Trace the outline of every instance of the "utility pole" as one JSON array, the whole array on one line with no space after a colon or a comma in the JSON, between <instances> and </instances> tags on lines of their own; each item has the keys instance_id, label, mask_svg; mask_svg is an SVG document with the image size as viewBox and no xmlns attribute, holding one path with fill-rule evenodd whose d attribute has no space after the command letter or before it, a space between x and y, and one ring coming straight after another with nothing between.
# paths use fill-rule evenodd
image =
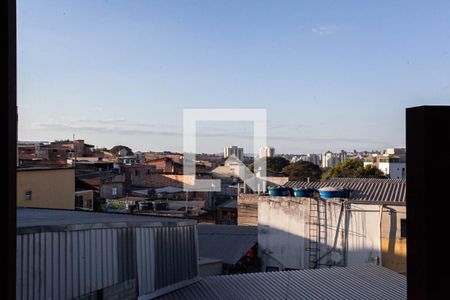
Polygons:
<instances>
[{"instance_id":1,"label":"utility pole","mask_svg":"<svg viewBox=\"0 0 450 300\"><path fill-rule=\"evenodd\" d=\"M75 134L73 134L72 147L73 145L73 164L75 170L76 167L76 162L77 154L75 148Z\"/></svg>"}]
</instances>

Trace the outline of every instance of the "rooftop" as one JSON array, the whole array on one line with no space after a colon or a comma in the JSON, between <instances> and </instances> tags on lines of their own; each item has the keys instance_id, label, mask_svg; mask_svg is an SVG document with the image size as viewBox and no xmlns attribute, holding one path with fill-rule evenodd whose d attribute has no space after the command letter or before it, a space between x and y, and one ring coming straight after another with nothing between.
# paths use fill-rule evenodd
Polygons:
<instances>
[{"instance_id":1,"label":"rooftop","mask_svg":"<svg viewBox=\"0 0 450 300\"><path fill-rule=\"evenodd\" d=\"M60 166L50 165L52 166L23 166L17 167L17 171L48 171L52 170L71 169L75 169L71 166L64 165Z\"/></svg>"},{"instance_id":2,"label":"rooftop","mask_svg":"<svg viewBox=\"0 0 450 300\"><path fill-rule=\"evenodd\" d=\"M131 227L149 227L176 226L191 225L197 221L172 218L148 216L140 216L125 214L104 213L80 211L43 209L23 208L17 208L17 228L18 234L34 232L42 232L47 231L51 232L60 231L69 231L82 230L94 228L110 228L114 227L118 228Z\"/></svg>"},{"instance_id":3,"label":"rooftop","mask_svg":"<svg viewBox=\"0 0 450 300\"><path fill-rule=\"evenodd\" d=\"M359 178L333 178L325 182L314 182L294 181L290 181L285 184L285 186L293 188L306 187L317 189L325 187L335 187L344 188L352 190L349 200L355 203L391 203L404 205L406 202L406 180L396 179Z\"/></svg>"},{"instance_id":4,"label":"rooftop","mask_svg":"<svg viewBox=\"0 0 450 300\"><path fill-rule=\"evenodd\" d=\"M406 284L406 277L383 267L372 265L363 265L365 266L339 267L293 271L267 272L205 277L190 285L157 298L161 300L182 299L289 299L397 299L407 299Z\"/></svg>"},{"instance_id":5,"label":"rooftop","mask_svg":"<svg viewBox=\"0 0 450 300\"><path fill-rule=\"evenodd\" d=\"M109 171L104 171L100 172L91 173L83 174L77 174L76 177L81 180L100 179L108 179L116 177L122 175L115 172Z\"/></svg>"}]
</instances>

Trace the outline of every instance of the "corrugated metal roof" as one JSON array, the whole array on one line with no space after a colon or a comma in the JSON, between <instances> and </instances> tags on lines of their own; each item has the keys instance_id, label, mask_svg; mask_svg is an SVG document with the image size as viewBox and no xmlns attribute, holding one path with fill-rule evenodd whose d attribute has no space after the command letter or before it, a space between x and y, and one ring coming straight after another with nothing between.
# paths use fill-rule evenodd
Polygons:
<instances>
[{"instance_id":1,"label":"corrugated metal roof","mask_svg":"<svg viewBox=\"0 0 450 300\"><path fill-rule=\"evenodd\" d=\"M154 226L174 226L188 224L196 224L193 220L137 215L93 212L45 209L23 208L17 208L17 225L18 233L33 231L34 232L75 230L92 228L133 227L137 225L144 227L151 223Z\"/></svg>"},{"instance_id":2,"label":"corrugated metal roof","mask_svg":"<svg viewBox=\"0 0 450 300\"><path fill-rule=\"evenodd\" d=\"M289 299L406 299L406 277L383 267L372 265L363 265L365 266L340 267L294 271L268 272L206 277L191 285L160 297L158 299L164 300L181 299Z\"/></svg>"},{"instance_id":3,"label":"corrugated metal roof","mask_svg":"<svg viewBox=\"0 0 450 300\"><path fill-rule=\"evenodd\" d=\"M198 224L199 256L203 257L221 259L224 263L231 264L235 264L256 244L258 239L257 234L257 226L217 225Z\"/></svg>"},{"instance_id":4,"label":"corrugated metal roof","mask_svg":"<svg viewBox=\"0 0 450 300\"><path fill-rule=\"evenodd\" d=\"M290 181L284 185L291 188L302 187L309 187L317 189L324 187L340 187L352 190L349 200L355 202L385 202L406 203L406 180L394 179L357 178L333 178L325 182L314 182Z\"/></svg>"},{"instance_id":5,"label":"corrugated metal roof","mask_svg":"<svg viewBox=\"0 0 450 300\"><path fill-rule=\"evenodd\" d=\"M158 193L179 193L183 192L183 189L178 187L170 186L166 186L168 187L156 188L155 187L155 192Z\"/></svg>"}]
</instances>

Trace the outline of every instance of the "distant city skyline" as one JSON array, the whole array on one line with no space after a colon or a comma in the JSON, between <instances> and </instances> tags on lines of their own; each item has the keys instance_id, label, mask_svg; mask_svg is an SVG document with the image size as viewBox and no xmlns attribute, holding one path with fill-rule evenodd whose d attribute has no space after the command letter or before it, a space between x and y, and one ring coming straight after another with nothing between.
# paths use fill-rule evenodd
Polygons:
<instances>
[{"instance_id":1,"label":"distant city skyline","mask_svg":"<svg viewBox=\"0 0 450 300\"><path fill-rule=\"evenodd\" d=\"M109 2L101 1L23 1L18 2L18 84L19 140L38 140L71 139L73 134L102 148L123 144L135 150L182 151L182 114L184 108L266 108L268 121L268 144L273 145L278 153L322 153L328 150L355 149L377 150L405 146L405 108L418 105L450 103L450 41L447 36L450 25L450 1L423 2L409 1L362 3L358 1L283 2L237 1L216 2L158 1ZM198 152L218 153L229 144L243 147L245 153L252 149L251 124L199 124Z\"/></svg>"}]
</instances>

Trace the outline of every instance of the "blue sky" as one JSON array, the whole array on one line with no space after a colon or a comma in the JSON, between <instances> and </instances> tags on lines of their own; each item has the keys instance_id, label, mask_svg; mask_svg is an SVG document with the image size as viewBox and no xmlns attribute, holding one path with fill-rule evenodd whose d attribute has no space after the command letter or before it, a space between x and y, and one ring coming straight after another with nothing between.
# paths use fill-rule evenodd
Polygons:
<instances>
[{"instance_id":1,"label":"blue sky","mask_svg":"<svg viewBox=\"0 0 450 300\"><path fill-rule=\"evenodd\" d=\"M184 108L266 108L268 120L268 144L275 146L277 153L302 153L346 149L370 150L405 145L405 108L424 104L450 104L450 1L164 1L40 1L22 0L18 2L18 95L20 140L50 140L76 137L100 147L126 143L135 150L182 150L182 113ZM237 144L251 152L252 125L248 122L236 124L214 122L199 125L198 148L200 152L220 152L226 145Z\"/></svg>"}]
</instances>

